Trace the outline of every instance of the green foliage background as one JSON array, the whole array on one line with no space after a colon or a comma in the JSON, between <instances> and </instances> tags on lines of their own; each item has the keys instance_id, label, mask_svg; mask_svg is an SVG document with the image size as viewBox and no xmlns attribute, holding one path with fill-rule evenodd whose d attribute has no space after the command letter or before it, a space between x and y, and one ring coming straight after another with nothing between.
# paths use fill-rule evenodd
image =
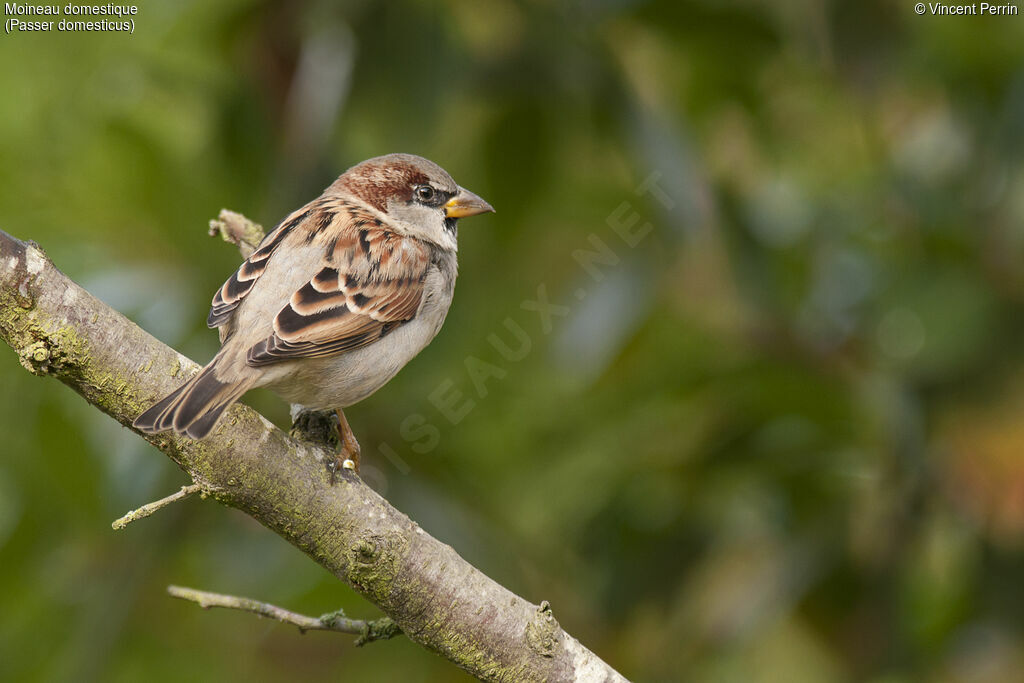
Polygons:
<instances>
[{"instance_id":1,"label":"green foliage background","mask_svg":"<svg viewBox=\"0 0 1024 683\"><path fill-rule=\"evenodd\" d=\"M237 252L205 235L205 222L226 205L270 226L362 158L398 150L427 155L496 206L497 215L463 221L457 299L439 339L385 388L348 413L366 453L366 477L396 505L497 580L535 602L548 599L562 625L628 676L641 681L1009 681L1024 671L1024 315L1024 17L917 17L910 2L601 1L187 2L143 3L133 33L0 35L0 229L38 241L65 272L171 345L202 362L214 354L217 338L203 326L211 294L237 264ZM402 639L355 650L350 638L296 630L236 613L206 612L164 596L169 582L247 595L315 615L342 607L353 617L373 617L376 610L278 538L239 513L192 499L115 534L109 521L186 483L169 461L62 386L24 373L11 352L0 353L0 680L464 680L451 665ZM573 255L597 237L615 254L596 281ZM441 385L475 404L454 426L428 397ZM527 333L530 349L520 361L502 358L488 336L515 343L507 318ZM610 226L635 215L652 230L631 249ZM540 288L565 311L546 326L528 305ZM285 425L286 408L272 396L255 393L246 400ZM670 205L634 189L654 174ZM437 430L436 449L417 437L424 424Z\"/></svg>"}]
</instances>

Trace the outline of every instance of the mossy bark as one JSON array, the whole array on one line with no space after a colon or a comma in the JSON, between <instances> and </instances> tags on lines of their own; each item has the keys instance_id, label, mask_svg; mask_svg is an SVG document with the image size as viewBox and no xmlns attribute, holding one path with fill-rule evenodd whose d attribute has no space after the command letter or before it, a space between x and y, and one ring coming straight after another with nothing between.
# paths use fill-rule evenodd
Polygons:
<instances>
[{"instance_id":1,"label":"mossy bark","mask_svg":"<svg viewBox=\"0 0 1024 683\"><path fill-rule=\"evenodd\" d=\"M143 437L170 457L215 499L245 512L285 538L379 607L413 640L437 652L480 679L490 681L623 681L621 676L559 627L546 603L538 607L508 591L463 560L451 547L434 539L351 473L343 473L332 487L324 463L334 456L321 446L293 439L248 407L236 403L207 438L198 441L167 434ZM166 346L78 286L57 269L36 245L18 241L0 230L0 335L18 354L23 366L35 374L53 376L71 387L92 404L127 427L143 409L181 384L200 366Z\"/></svg>"}]
</instances>

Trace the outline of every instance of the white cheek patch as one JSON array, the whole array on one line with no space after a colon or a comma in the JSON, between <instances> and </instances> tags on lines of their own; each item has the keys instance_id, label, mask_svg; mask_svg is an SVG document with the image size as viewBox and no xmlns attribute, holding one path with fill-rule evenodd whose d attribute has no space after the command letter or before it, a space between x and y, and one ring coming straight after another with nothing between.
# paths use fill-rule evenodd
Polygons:
<instances>
[{"instance_id":1,"label":"white cheek patch","mask_svg":"<svg viewBox=\"0 0 1024 683\"><path fill-rule=\"evenodd\" d=\"M390 226L395 232L429 242L445 250L453 251L457 250L457 239L445 225L445 216L443 210L437 207L429 207L414 202L409 204L393 200L388 206L387 219L386 225Z\"/></svg>"}]
</instances>

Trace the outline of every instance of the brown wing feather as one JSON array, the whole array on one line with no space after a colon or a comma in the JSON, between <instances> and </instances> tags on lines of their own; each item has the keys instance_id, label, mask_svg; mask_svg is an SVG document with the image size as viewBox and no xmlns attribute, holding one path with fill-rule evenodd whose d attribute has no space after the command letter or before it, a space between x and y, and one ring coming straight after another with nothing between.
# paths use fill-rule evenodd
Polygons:
<instances>
[{"instance_id":1,"label":"brown wing feather","mask_svg":"<svg viewBox=\"0 0 1024 683\"><path fill-rule=\"evenodd\" d=\"M245 297L252 289L256 281L263 273L271 255L289 233L295 229L317 209L317 200L288 215L277 227L265 236L256 249L214 295L207 323L210 328L220 327L229 321L231 315Z\"/></svg>"},{"instance_id":2,"label":"brown wing feather","mask_svg":"<svg viewBox=\"0 0 1024 683\"><path fill-rule=\"evenodd\" d=\"M250 348L247 354L247 364L256 366L303 357L322 357L356 349L378 340L397 326L412 319L419 307L430 262L430 252L426 245L415 239L398 235L385 229L381 222L364 209L345 203L338 207L338 233L325 233L323 240L329 236L322 269L293 295L274 320L274 334Z\"/></svg>"}]
</instances>

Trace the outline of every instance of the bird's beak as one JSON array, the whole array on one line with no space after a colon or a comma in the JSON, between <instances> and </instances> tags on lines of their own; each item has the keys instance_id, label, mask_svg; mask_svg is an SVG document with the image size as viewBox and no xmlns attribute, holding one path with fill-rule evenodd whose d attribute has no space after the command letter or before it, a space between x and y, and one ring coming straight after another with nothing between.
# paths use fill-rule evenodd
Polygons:
<instances>
[{"instance_id":1,"label":"bird's beak","mask_svg":"<svg viewBox=\"0 0 1024 683\"><path fill-rule=\"evenodd\" d=\"M459 218L476 215L487 212L494 212L493 207L487 202L475 194L465 189L460 187L458 193L449 200L444 206L446 217L451 218Z\"/></svg>"}]
</instances>

